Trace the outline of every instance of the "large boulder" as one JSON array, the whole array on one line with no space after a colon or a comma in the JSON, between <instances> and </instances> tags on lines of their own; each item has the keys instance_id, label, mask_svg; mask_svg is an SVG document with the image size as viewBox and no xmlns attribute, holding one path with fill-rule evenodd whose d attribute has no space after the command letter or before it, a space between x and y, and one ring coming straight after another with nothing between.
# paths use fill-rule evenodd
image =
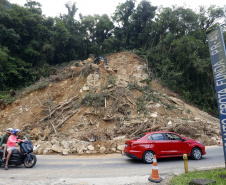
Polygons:
<instances>
[{"instance_id":1,"label":"large boulder","mask_svg":"<svg viewBox=\"0 0 226 185\"><path fill-rule=\"evenodd\" d=\"M70 151L69 149L63 149L62 151L63 155L68 155Z\"/></svg>"},{"instance_id":2,"label":"large boulder","mask_svg":"<svg viewBox=\"0 0 226 185\"><path fill-rule=\"evenodd\" d=\"M113 146L110 150L113 152L116 152L117 149L114 147Z\"/></svg>"},{"instance_id":3,"label":"large boulder","mask_svg":"<svg viewBox=\"0 0 226 185\"><path fill-rule=\"evenodd\" d=\"M52 148L51 148L53 152L62 153L62 149L63 151L62 147L61 147L58 145L53 145Z\"/></svg>"},{"instance_id":4,"label":"large boulder","mask_svg":"<svg viewBox=\"0 0 226 185\"><path fill-rule=\"evenodd\" d=\"M82 155L84 152L81 148L77 148L76 151L78 155Z\"/></svg>"},{"instance_id":5,"label":"large boulder","mask_svg":"<svg viewBox=\"0 0 226 185\"><path fill-rule=\"evenodd\" d=\"M88 150L93 151L95 150L93 149L95 149L93 145L89 145L87 148Z\"/></svg>"},{"instance_id":6,"label":"large boulder","mask_svg":"<svg viewBox=\"0 0 226 185\"><path fill-rule=\"evenodd\" d=\"M87 147L86 146L88 145L81 143L80 143L75 146L75 147L78 154L80 155L87 151Z\"/></svg>"},{"instance_id":7,"label":"large boulder","mask_svg":"<svg viewBox=\"0 0 226 185\"><path fill-rule=\"evenodd\" d=\"M43 142L41 145L41 146L43 149L47 148L51 148L52 146L51 142L47 141L48 142Z\"/></svg>"},{"instance_id":8,"label":"large boulder","mask_svg":"<svg viewBox=\"0 0 226 185\"><path fill-rule=\"evenodd\" d=\"M124 145L118 145L117 148L117 150L123 151L124 149Z\"/></svg>"},{"instance_id":9,"label":"large boulder","mask_svg":"<svg viewBox=\"0 0 226 185\"><path fill-rule=\"evenodd\" d=\"M104 153L106 152L106 148L103 146L101 146L99 150L99 152L103 154Z\"/></svg>"},{"instance_id":10,"label":"large boulder","mask_svg":"<svg viewBox=\"0 0 226 185\"><path fill-rule=\"evenodd\" d=\"M61 144L64 149L69 149L70 147L70 146L69 142L65 141L62 141Z\"/></svg>"},{"instance_id":11,"label":"large boulder","mask_svg":"<svg viewBox=\"0 0 226 185\"><path fill-rule=\"evenodd\" d=\"M52 145L59 145L59 142L57 138L54 138L50 141Z\"/></svg>"},{"instance_id":12,"label":"large boulder","mask_svg":"<svg viewBox=\"0 0 226 185\"><path fill-rule=\"evenodd\" d=\"M50 148L45 148L43 151L43 155L51 154L52 153L52 149Z\"/></svg>"}]
</instances>

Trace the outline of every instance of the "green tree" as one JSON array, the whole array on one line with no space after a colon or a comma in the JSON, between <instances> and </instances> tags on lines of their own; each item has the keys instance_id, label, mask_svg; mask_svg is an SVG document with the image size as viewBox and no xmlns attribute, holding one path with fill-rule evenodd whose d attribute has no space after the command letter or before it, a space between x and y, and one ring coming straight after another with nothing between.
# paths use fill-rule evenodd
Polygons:
<instances>
[{"instance_id":1,"label":"green tree","mask_svg":"<svg viewBox=\"0 0 226 185\"><path fill-rule=\"evenodd\" d=\"M151 37L150 32L151 34L154 30L154 24L155 24L152 20L154 17L155 16L157 7L153 6L151 6L151 3L145 0L142 0L138 5L132 16L132 21L130 31L131 29L131 40L130 44L133 44L135 48L138 48L143 47L149 45L149 44Z\"/></svg>"},{"instance_id":2,"label":"green tree","mask_svg":"<svg viewBox=\"0 0 226 185\"><path fill-rule=\"evenodd\" d=\"M69 2L65 4L65 8L66 7L68 11L68 15L72 18L74 17L78 9L77 7L76 9L76 3L71 4L70 2Z\"/></svg>"},{"instance_id":3,"label":"green tree","mask_svg":"<svg viewBox=\"0 0 226 185\"><path fill-rule=\"evenodd\" d=\"M125 47L129 45L129 40L131 36L130 29L131 17L134 11L135 5L135 0L127 0L126 2L118 5L115 12L114 11L113 19L117 24L118 22L119 27L117 28L115 33L117 38L121 40L123 44L123 47Z\"/></svg>"},{"instance_id":4,"label":"green tree","mask_svg":"<svg viewBox=\"0 0 226 185\"><path fill-rule=\"evenodd\" d=\"M221 19L225 17L225 13L224 8L217 7L214 5L213 5L208 8L204 7L205 6L200 6L199 11L199 16L198 20L199 24L201 30L207 31L207 30L215 27L220 25L220 23Z\"/></svg>"},{"instance_id":5,"label":"green tree","mask_svg":"<svg viewBox=\"0 0 226 185\"><path fill-rule=\"evenodd\" d=\"M27 4L26 2L24 6L26 7L24 8L26 8L30 11L35 14L40 14L41 15L42 14L41 5L40 3L35 1L29 0L27 0Z\"/></svg>"}]
</instances>

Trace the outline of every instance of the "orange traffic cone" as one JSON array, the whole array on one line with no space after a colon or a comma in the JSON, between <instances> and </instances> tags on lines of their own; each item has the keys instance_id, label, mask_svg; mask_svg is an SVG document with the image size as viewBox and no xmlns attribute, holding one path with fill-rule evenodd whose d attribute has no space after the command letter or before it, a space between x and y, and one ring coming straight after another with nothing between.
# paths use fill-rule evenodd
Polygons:
<instances>
[{"instance_id":1,"label":"orange traffic cone","mask_svg":"<svg viewBox=\"0 0 226 185\"><path fill-rule=\"evenodd\" d=\"M222 146L222 138L220 137L218 137L218 146Z\"/></svg>"},{"instance_id":2,"label":"orange traffic cone","mask_svg":"<svg viewBox=\"0 0 226 185\"><path fill-rule=\"evenodd\" d=\"M122 151L122 155L124 156L125 155L124 148Z\"/></svg>"},{"instance_id":3,"label":"orange traffic cone","mask_svg":"<svg viewBox=\"0 0 226 185\"><path fill-rule=\"evenodd\" d=\"M158 172L158 168L157 164L156 155L154 155L153 164L151 177L150 177L147 179L151 182L155 182L158 183L162 181L162 180L161 176L160 178Z\"/></svg>"}]
</instances>

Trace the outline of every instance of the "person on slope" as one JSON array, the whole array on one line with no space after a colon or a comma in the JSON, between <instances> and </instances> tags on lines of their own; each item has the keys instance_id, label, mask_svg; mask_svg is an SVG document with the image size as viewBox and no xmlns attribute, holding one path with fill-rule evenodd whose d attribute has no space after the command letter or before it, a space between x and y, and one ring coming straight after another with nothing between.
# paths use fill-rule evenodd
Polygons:
<instances>
[{"instance_id":1,"label":"person on slope","mask_svg":"<svg viewBox=\"0 0 226 185\"><path fill-rule=\"evenodd\" d=\"M3 160L7 159L5 157L5 155L7 147L7 143L8 139L11 134L13 129L11 128L7 128L6 130L6 134L4 135L3 136L0 143L0 151L3 147L4 148L3 155Z\"/></svg>"},{"instance_id":2,"label":"person on slope","mask_svg":"<svg viewBox=\"0 0 226 185\"><path fill-rule=\"evenodd\" d=\"M101 56L97 57L94 61L94 63L99 65L100 64L100 60L104 60L105 62L105 67L108 68L108 61L106 56L102 57L103 56Z\"/></svg>"},{"instance_id":3,"label":"person on slope","mask_svg":"<svg viewBox=\"0 0 226 185\"><path fill-rule=\"evenodd\" d=\"M21 130L17 129L13 129L12 131L12 135L8 138L7 145L7 151L8 153L5 166L5 170L8 170L8 162L11 156L13 150L16 149L19 151L20 154L20 149L15 146L15 144L23 140L17 139L19 131Z\"/></svg>"}]
</instances>

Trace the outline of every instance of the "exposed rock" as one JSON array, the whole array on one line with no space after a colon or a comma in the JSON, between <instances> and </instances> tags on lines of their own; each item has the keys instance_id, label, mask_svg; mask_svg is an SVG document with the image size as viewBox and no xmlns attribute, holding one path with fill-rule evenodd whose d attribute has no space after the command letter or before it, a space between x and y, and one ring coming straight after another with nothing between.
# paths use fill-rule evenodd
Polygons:
<instances>
[{"instance_id":1,"label":"exposed rock","mask_svg":"<svg viewBox=\"0 0 226 185\"><path fill-rule=\"evenodd\" d=\"M85 87L84 85L82 90L85 91L89 91L89 87L85 85Z\"/></svg>"},{"instance_id":2,"label":"exposed rock","mask_svg":"<svg viewBox=\"0 0 226 185\"><path fill-rule=\"evenodd\" d=\"M123 151L124 149L124 145L118 145L117 148L117 150Z\"/></svg>"},{"instance_id":3,"label":"exposed rock","mask_svg":"<svg viewBox=\"0 0 226 185\"><path fill-rule=\"evenodd\" d=\"M189 185L209 185L212 184L210 185L216 184L216 181L215 180L205 179L195 179L191 181L190 180Z\"/></svg>"},{"instance_id":4,"label":"exposed rock","mask_svg":"<svg viewBox=\"0 0 226 185\"><path fill-rule=\"evenodd\" d=\"M37 154L43 154L43 148L41 147L40 146L37 150Z\"/></svg>"},{"instance_id":5,"label":"exposed rock","mask_svg":"<svg viewBox=\"0 0 226 185\"><path fill-rule=\"evenodd\" d=\"M130 122L124 122L124 125L128 127L132 125L131 124Z\"/></svg>"},{"instance_id":6,"label":"exposed rock","mask_svg":"<svg viewBox=\"0 0 226 185\"><path fill-rule=\"evenodd\" d=\"M50 141L52 145L59 145L59 141L58 140L54 138L55 139L53 139Z\"/></svg>"},{"instance_id":7,"label":"exposed rock","mask_svg":"<svg viewBox=\"0 0 226 185\"><path fill-rule=\"evenodd\" d=\"M198 117L194 118L194 121L198 121L196 122L200 121L200 118L196 118Z\"/></svg>"},{"instance_id":8,"label":"exposed rock","mask_svg":"<svg viewBox=\"0 0 226 185\"><path fill-rule=\"evenodd\" d=\"M70 147L69 148L69 143L65 141L62 141L61 144L64 149L69 149Z\"/></svg>"},{"instance_id":9,"label":"exposed rock","mask_svg":"<svg viewBox=\"0 0 226 185\"><path fill-rule=\"evenodd\" d=\"M157 112L150 114L151 119L152 118L156 118L158 116Z\"/></svg>"},{"instance_id":10,"label":"exposed rock","mask_svg":"<svg viewBox=\"0 0 226 185\"><path fill-rule=\"evenodd\" d=\"M113 84L111 84L106 87L109 89L113 87Z\"/></svg>"},{"instance_id":11,"label":"exposed rock","mask_svg":"<svg viewBox=\"0 0 226 185\"><path fill-rule=\"evenodd\" d=\"M125 136L118 136L120 137L116 137L112 140L122 140L126 138Z\"/></svg>"},{"instance_id":12,"label":"exposed rock","mask_svg":"<svg viewBox=\"0 0 226 185\"><path fill-rule=\"evenodd\" d=\"M86 144L82 143L77 144L76 146L75 145L73 149L74 151L76 147L76 151L79 155L80 155L84 153L84 151L88 151L87 150ZM91 146L92 146L92 145L91 144Z\"/></svg>"},{"instance_id":13,"label":"exposed rock","mask_svg":"<svg viewBox=\"0 0 226 185\"><path fill-rule=\"evenodd\" d=\"M226 179L226 175L217 175L222 179Z\"/></svg>"},{"instance_id":14,"label":"exposed rock","mask_svg":"<svg viewBox=\"0 0 226 185\"><path fill-rule=\"evenodd\" d=\"M90 145L86 148L88 148L88 150L93 151L95 149L94 146Z\"/></svg>"},{"instance_id":15,"label":"exposed rock","mask_svg":"<svg viewBox=\"0 0 226 185\"><path fill-rule=\"evenodd\" d=\"M63 149L62 151L63 155L68 155L70 150L68 149Z\"/></svg>"},{"instance_id":16,"label":"exposed rock","mask_svg":"<svg viewBox=\"0 0 226 185\"><path fill-rule=\"evenodd\" d=\"M111 148L112 153L113 152L116 152L116 148L112 147L114 148Z\"/></svg>"},{"instance_id":17,"label":"exposed rock","mask_svg":"<svg viewBox=\"0 0 226 185\"><path fill-rule=\"evenodd\" d=\"M81 155L84 153L82 149L78 148L77 147L77 152L80 156Z\"/></svg>"},{"instance_id":18,"label":"exposed rock","mask_svg":"<svg viewBox=\"0 0 226 185\"><path fill-rule=\"evenodd\" d=\"M105 153L106 149L104 146L103 146L101 146L99 150L101 154L102 152L102 154Z\"/></svg>"},{"instance_id":19,"label":"exposed rock","mask_svg":"<svg viewBox=\"0 0 226 185\"><path fill-rule=\"evenodd\" d=\"M43 153L44 155L51 154L52 150L51 148L47 148L43 150Z\"/></svg>"},{"instance_id":20,"label":"exposed rock","mask_svg":"<svg viewBox=\"0 0 226 185\"><path fill-rule=\"evenodd\" d=\"M43 149L47 148L51 148L52 146L51 142L47 141L42 143L42 148L45 148Z\"/></svg>"},{"instance_id":21,"label":"exposed rock","mask_svg":"<svg viewBox=\"0 0 226 185\"><path fill-rule=\"evenodd\" d=\"M161 106L161 104L158 103L153 106L156 108L162 107Z\"/></svg>"},{"instance_id":22,"label":"exposed rock","mask_svg":"<svg viewBox=\"0 0 226 185\"><path fill-rule=\"evenodd\" d=\"M56 145L53 145L51 149L53 149L51 150L58 153L62 153L62 149L63 150L60 146Z\"/></svg>"}]
</instances>

